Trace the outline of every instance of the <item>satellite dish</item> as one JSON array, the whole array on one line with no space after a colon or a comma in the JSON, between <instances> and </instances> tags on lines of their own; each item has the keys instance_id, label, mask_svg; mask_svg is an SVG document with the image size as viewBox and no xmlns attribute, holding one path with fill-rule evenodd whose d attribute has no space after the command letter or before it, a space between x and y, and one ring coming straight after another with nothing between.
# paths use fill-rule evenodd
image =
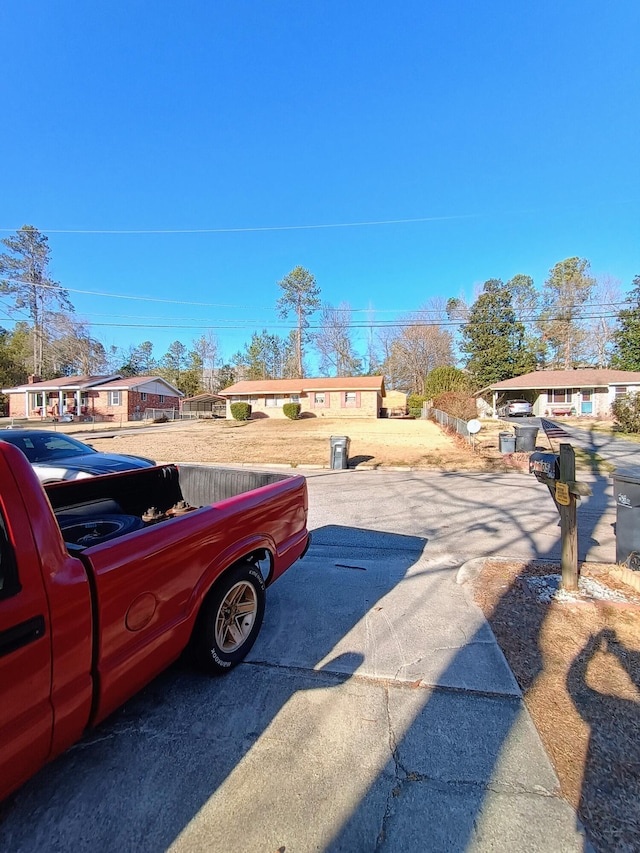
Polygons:
<instances>
[{"instance_id":1,"label":"satellite dish","mask_svg":"<svg viewBox=\"0 0 640 853\"><path fill-rule=\"evenodd\" d=\"M467 429L470 435L473 435L479 432L481 428L481 424L479 420L475 419L472 419L467 422Z\"/></svg>"}]
</instances>

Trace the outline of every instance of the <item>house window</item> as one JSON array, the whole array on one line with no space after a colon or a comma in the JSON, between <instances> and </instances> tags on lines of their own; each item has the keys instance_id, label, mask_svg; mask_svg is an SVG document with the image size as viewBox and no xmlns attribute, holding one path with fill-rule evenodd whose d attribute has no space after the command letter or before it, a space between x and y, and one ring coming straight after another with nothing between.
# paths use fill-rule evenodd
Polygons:
<instances>
[{"instance_id":1,"label":"house window","mask_svg":"<svg viewBox=\"0 0 640 853\"><path fill-rule=\"evenodd\" d=\"M159 403L161 404L165 403L165 395L161 394L159 396ZM146 398L146 395L145 396Z\"/></svg>"},{"instance_id":2,"label":"house window","mask_svg":"<svg viewBox=\"0 0 640 853\"><path fill-rule=\"evenodd\" d=\"M268 407L276 407L277 405L277 401L276 397L272 395L268 396L265 397L265 406Z\"/></svg>"},{"instance_id":3,"label":"house window","mask_svg":"<svg viewBox=\"0 0 640 853\"><path fill-rule=\"evenodd\" d=\"M108 401L107 399L108 406L112 406L112 407L121 405L121 391L108 391L107 395Z\"/></svg>"},{"instance_id":4,"label":"house window","mask_svg":"<svg viewBox=\"0 0 640 853\"><path fill-rule=\"evenodd\" d=\"M345 404L348 406L355 406L357 399L357 395L355 391L346 391L345 394Z\"/></svg>"},{"instance_id":5,"label":"house window","mask_svg":"<svg viewBox=\"0 0 640 853\"><path fill-rule=\"evenodd\" d=\"M572 389L550 389L547 393L547 398L550 403L570 403L572 398Z\"/></svg>"},{"instance_id":6,"label":"house window","mask_svg":"<svg viewBox=\"0 0 640 853\"><path fill-rule=\"evenodd\" d=\"M314 406L325 406L325 392L315 392L314 397Z\"/></svg>"},{"instance_id":7,"label":"house window","mask_svg":"<svg viewBox=\"0 0 640 853\"><path fill-rule=\"evenodd\" d=\"M147 402L147 393L145 392L141 392L140 396L141 398L141 402Z\"/></svg>"},{"instance_id":8,"label":"house window","mask_svg":"<svg viewBox=\"0 0 640 853\"><path fill-rule=\"evenodd\" d=\"M290 397L290 401L293 403L299 403L300 401L300 395L298 394L291 394Z\"/></svg>"},{"instance_id":9,"label":"house window","mask_svg":"<svg viewBox=\"0 0 640 853\"><path fill-rule=\"evenodd\" d=\"M619 398L624 396L626 395L628 391L627 386L615 386L614 390L614 394L615 398Z\"/></svg>"}]
</instances>

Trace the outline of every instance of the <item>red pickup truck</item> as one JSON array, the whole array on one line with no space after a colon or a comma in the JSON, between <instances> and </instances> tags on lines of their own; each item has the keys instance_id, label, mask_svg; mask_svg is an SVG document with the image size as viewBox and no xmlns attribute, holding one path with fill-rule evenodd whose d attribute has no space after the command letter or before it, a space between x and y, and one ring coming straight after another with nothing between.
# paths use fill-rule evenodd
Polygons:
<instances>
[{"instance_id":1,"label":"red pickup truck","mask_svg":"<svg viewBox=\"0 0 640 853\"><path fill-rule=\"evenodd\" d=\"M0 441L0 800L45 764L81 737L86 728L100 722L190 647L199 663L215 673L226 671L245 657L261 628L266 587L306 552L309 543L306 481L300 476L185 465L168 465L42 486L21 451Z\"/></svg>"}]
</instances>

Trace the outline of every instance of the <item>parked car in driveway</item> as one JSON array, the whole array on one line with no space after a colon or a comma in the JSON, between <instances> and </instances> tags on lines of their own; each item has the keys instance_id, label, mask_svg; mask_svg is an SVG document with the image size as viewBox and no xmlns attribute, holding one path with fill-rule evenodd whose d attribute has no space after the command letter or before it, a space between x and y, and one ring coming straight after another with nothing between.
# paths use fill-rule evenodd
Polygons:
<instances>
[{"instance_id":1,"label":"parked car in driveway","mask_svg":"<svg viewBox=\"0 0 640 853\"><path fill-rule=\"evenodd\" d=\"M525 400L519 399L517 400L510 400L497 408L498 417L532 416L533 412L533 408L531 403Z\"/></svg>"},{"instance_id":2,"label":"parked car in driveway","mask_svg":"<svg viewBox=\"0 0 640 853\"><path fill-rule=\"evenodd\" d=\"M31 464L39 480L44 483L85 478L103 474L155 466L155 461L146 458L130 455L98 452L92 447L65 434L46 430L26 429L0 429L0 440L5 441L19 448Z\"/></svg>"}]
</instances>

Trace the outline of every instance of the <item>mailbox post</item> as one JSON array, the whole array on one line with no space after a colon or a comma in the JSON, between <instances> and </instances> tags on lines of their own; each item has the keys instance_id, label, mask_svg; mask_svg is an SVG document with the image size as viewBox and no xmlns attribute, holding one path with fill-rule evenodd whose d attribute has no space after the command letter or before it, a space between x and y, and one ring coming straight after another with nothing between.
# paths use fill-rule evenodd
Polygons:
<instances>
[{"instance_id":1,"label":"mailbox post","mask_svg":"<svg viewBox=\"0 0 640 853\"><path fill-rule=\"evenodd\" d=\"M568 590L576 590L578 586L578 553L577 530L577 498L569 489L569 484L575 481L575 453L571 445L566 443L560 445L560 479L556 484L556 492L555 497L560 516L561 528L561 550L562 586Z\"/></svg>"},{"instance_id":2,"label":"mailbox post","mask_svg":"<svg viewBox=\"0 0 640 853\"><path fill-rule=\"evenodd\" d=\"M591 488L586 484L575 480L575 451L569 443L562 443L560 447L560 454L534 452L530 457L529 469L539 481L546 484L553 498L560 515L561 529L561 553L562 587L568 590L576 590L578 586L577 502L582 495L591 495Z\"/></svg>"}]
</instances>

